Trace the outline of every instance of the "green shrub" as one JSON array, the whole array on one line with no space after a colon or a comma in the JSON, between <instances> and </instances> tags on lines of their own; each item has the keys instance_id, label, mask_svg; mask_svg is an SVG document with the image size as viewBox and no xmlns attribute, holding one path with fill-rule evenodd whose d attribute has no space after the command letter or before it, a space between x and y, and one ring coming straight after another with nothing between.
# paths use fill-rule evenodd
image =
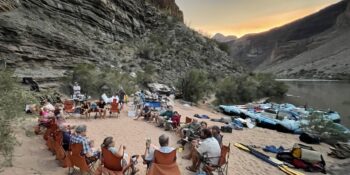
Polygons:
<instances>
[{"instance_id":1,"label":"green shrub","mask_svg":"<svg viewBox=\"0 0 350 175\"><path fill-rule=\"evenodd\" d=\"M229 45L227 43L217 42L219 49L229 54L230 50Z\"/></svg>"},{"instance_id":2,"label":"green shrub","mask_svg":"<svg viewBox=\"0 0 350 175\"><path fill-rule=\"evenodd\" d=\"M26 103L28 104L37 103L37 101L34 97L32 93L25 91L19 87L16 82L16 78L13 78L13 73L8 71L0 71L0 89L1 93L0 100L0 151L4 157L4 162L0 165L11 166L12 164L12 159L14 147L17 143L16 138L13 133L13 129L12 122L16 119L22 117L24 114L23 110Z\"/></svg>"},{"instance_id":3,"label":"green shrub","mask_svg":"<svg viewBox=\"0 0 350 175\"><path fill-rule=\"evenodd\" d=\"M106 93L110 95L113 93L118 92L121 87L128 94L135 92L135 82L130 76L126 74L110 68L106 68L102 70L100 70L91 65L85 64L81 64L74 68L72 73L64 79L64 83L62 87L65 93L70 94L71 84L78 82L81 87L83 93L93 97L99 97L102 93ZM107 87L107 90L102 88Z\"/></svg>"},{"instance_id":4,"label":"green shrub","mask_svg":"<svg viewBox=\"0 0 350 175\"><path fill-rule=\"evenodd\" d=\"M282 82L277 82L272 75L266 74L249 74L251 75L246 75L239 77L229 77L222 80L217 83L216 93L217 103L220 104L231 104L251 102L251 101L265 97L278 97L282 96L286 93L288 89L286 85Z\"/></svg>"},{"instance_id":5,"label":"green shrub","mask_svg":"<svg viewBox=\"0 0 350 175\"><path fill-rule=\"evenodd\" d=\"M147 87L147 84L152 82L154 81L156 68L151 64L148 64L144 67L143 71L139 71L137 72L137 76L136 81L138 85L145 87Z\"/></svg>"},{"instance_id":6,"label":"green shrub","mask_svg":"<svg viewBox=\"0 0 350 175\"><path fill-rule=\"evenodd\" d=\"M183 97L183 99L192 102L197 102L203 98L211 88L210 84L208 80L208 76L206 72L202 70L194 69L185 74L183 77L178 80L177 85L176 85Z\"/></svg>"}]
</instances>

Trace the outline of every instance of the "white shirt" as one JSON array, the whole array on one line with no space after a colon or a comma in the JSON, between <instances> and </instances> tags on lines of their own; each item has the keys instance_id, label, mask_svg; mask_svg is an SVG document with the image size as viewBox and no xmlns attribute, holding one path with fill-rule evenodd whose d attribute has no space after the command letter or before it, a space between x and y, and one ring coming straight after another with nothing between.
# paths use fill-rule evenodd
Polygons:
<instances>
[{"instance_id":1,"label":"white shirt","mask_svg":"<svg viewBox=\"0 0 350 175\"><path fill-rule=\"evenodd\" d=\"M202 155L205 153L211 159L209 159L211 164L213 165L217 165L219 161L219 159L221 155L221 150L220 146L218 142L214 137L211 137L204 140L203 141L199 146L197 149L197 150L201 156Z\"/></svg>"},{"instance_id":2,"label":"white shirt","mask_svg":"<svg viewBox=\"0 0 350 175\"><path fill-rule=\"evenodd\" d=\"M112 96L110 100L111 104L115 98L117 103L119 102L119 97L117 96Z\"/></svg>"},{"instance_id":3,"label":"white shirt","mask_svg":"<svg viewBox=\"0 0 350 175\"><path fill-rule=\"evenodd\" d=\"M54 111L55 109L55 108L52 104L48 102L48 103L45 104L42 109L45 108L49 110L50 111Z\"/></svg>"},{"instance_id":4,"label":"white shirt","mask_svg":"<svg viewBox=\"0 0 350 175\"><path fill-rule=\"evenodd\" d=\"M75 85L74 84L73 89L74 94L80 94L81 88L79 85Z\"/></svg>"}]
</instances>

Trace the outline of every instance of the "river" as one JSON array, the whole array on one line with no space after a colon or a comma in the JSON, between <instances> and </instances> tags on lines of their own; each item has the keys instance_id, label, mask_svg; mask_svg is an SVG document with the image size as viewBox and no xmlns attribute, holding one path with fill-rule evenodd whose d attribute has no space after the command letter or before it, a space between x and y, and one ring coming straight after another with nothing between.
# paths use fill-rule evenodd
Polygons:
<instances>
[{"instance_id":1,"label":"river","mask_svg":"<svg viewBox=\"0 0 350 175\"><path fill-rule=\"evenodd\" d=\"M313 80L278 80L286 83L289 87L287 94L283 99L274 99L278 102L286 102L294 104L298 106L303 106L306 104L307 106L315 109L326 110L330 109L339 112L341 116L341 123L350 129L350 82L342 81L335 81Z\"/></svg>"}]
</instances>

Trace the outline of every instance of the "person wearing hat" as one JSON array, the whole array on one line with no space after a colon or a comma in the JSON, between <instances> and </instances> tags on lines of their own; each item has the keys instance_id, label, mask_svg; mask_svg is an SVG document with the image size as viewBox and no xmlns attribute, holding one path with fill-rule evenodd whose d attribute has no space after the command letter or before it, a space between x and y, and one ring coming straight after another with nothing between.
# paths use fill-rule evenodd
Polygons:
<instances>
[{"instance_id":1,"label":"person wearing hat","mask_svg":"<svg viewBox=\"0 0 350 175\"><path fill-rule=\"evenodd\" d=\"M75 144L73 143L82 144L83 148L81 155L82 154L85 156L88 163L91 163L95 161L99 158L99 155L100 153L96 151L96 152L93 151L91 143L93 143L93 141L89 141L89 140L86 135L87 128L86 125L78 125L75 130L75 134L72 134L70 140L70 144Z\"/></svg>"}]
</instances>

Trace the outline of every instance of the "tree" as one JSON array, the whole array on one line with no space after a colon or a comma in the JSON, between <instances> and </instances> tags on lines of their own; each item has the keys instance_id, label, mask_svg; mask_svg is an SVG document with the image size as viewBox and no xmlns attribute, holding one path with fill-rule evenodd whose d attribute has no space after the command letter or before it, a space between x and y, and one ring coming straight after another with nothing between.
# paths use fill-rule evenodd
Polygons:
<instances>
[{"instance_id":1,"label":"tree","mask_svg":"<svg viewBox=\"0 0 350 175\"><path fill-rule=\"evenodd\" d=\"M179 79L177 83L177 87L181 92L183 96L184 100L190 101L195 103L202 99L210 88L210 84L208 81L208 77L207 73L202 70L194 69L185 74L182 78Z\"/></svg>"}]
</instances>

